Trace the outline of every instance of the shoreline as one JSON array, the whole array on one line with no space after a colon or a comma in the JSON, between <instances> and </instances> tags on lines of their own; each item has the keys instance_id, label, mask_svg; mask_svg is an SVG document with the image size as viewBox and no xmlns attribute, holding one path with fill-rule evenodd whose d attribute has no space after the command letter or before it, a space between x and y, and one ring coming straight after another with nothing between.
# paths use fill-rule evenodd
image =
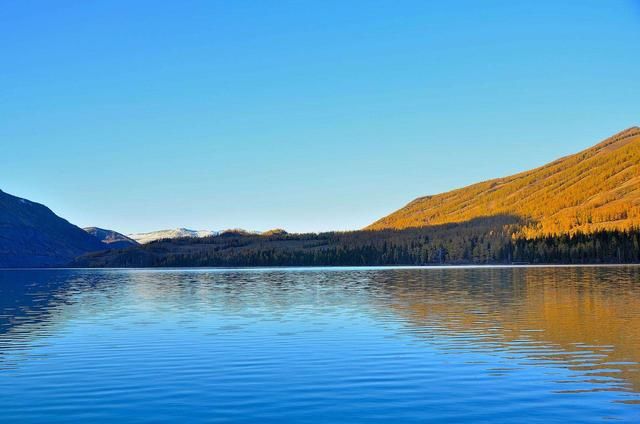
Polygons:
<instances>
[{"instance_id":1,"label":"shoreline","mask_svg":"<svg viewBox=\"0 0 640 424\"><path fill-rule=\"evenodd\" d=\"M164 271L184 270L205 271L276 271L280 270L287 271L339 271L354 270L369 271L425 269L509 269L538 268L606 268L635 267L640 267L640 263L602 264L498 264L434 265L399 265L377 266L298 266L246 267L213 267L209 266L199 267L50 267L28 268L0 268L0 272L5 271L63 271L67 270L94 271L142 270L147 271L151 270Z\"/></svg>"}]
</instances>

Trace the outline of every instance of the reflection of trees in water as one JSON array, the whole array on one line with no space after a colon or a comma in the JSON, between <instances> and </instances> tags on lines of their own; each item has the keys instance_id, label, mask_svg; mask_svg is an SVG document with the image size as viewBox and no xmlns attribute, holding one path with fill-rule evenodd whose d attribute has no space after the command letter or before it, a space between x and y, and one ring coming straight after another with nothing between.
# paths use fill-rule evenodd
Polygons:
<instances>
[{"instance_id":1,"label":"reflection of trees in water","mask_svg":"<svg viewBox=\"0 0 640 424\"><path fill-rule=\"evenodd\" d=\"M94 292L100 285L102 280L99 274L74 270L1 270L0 275L0 368L13 365L6 362L6 354L12 351L29 350L33 341L52 334L82 309L85 313L90 311L95 305L80 303L85 294Z\"/></svg>"},{"instance_id":2,"label":"reflection of trees in water","mask_svg":"<svg viewBox=\"0 0 640 424\"><path fill-rule=\"evenodd\" d=\"M640 377L636 363L640 361L640 267L574 268L560 268L405 269L336 271L217 271L193 270L149 271L145 270L111 271L0 271L0 368L6 353L20 349L28 349L33 341L51 334L71 320L84 317L96 319L122 318L134 326L139 316L160 320L190 314L194 320L214 314L226 317L238 317L258 323L263 319L284 320L310 320L322 313L332 316L355 311L374 314L380 323L401 321L411 333L435 342L444 340L443 347L455 350L473 349L498 350L521 355L534 362L553 363L598 376L622 377L640 392Z\"/></svg>"},{"instance_id":3,"label":"reflection of trees in water","mask_svg":"<svg viewBox=\"0 0 640 424\"><path fill-rule=\"evenodd\" d=\"M598 377L622 377L631 384L634 391L640 391L640 373L637 366L640 358L640 268L630 267L585 268L520 268L424 270L417 279L415 274L409 274L404 283L381 284L391 292L391 307L409 323L413 333L466 334L490 343L491 348L525 352L528 359L549 361Z\"/></svg>"},{"instance_id":4,"label":"reflection of trees in water","mask_svg":"<svg viewBox=\"0 0 640 424\"><path fill-rule=\"evenodd\" d=\"M33 271L0 271L0 369L12 365L6 363L4 352L19 350L25 350L29 348L29 342L47 333L59 320L57 316L64 312L66 302L68 298L67 294L70 284L63 271L48 271L44 272L35 270Z\"/></svg>"},{"instance_id":5,"label":"reflection of trees in water","mask_svg":"<svg viewBox=\"0 0 640 424\"><path fill-rule=\"evenodd\" d=\"M214 312L229 314L250 313L257 310L276 316L285 314L298 305L339 308L349 304L356 306L367 302L367 293L354 283L354 275L340 272L284 272L280 271L248 272L239 271L125 270L35 270L31 271L0 271L0 351L16 347L37 337L50 334L66 321L80 316L121 315L126 312L155 312L208 314Z\"/></svg>"}]
</instances>

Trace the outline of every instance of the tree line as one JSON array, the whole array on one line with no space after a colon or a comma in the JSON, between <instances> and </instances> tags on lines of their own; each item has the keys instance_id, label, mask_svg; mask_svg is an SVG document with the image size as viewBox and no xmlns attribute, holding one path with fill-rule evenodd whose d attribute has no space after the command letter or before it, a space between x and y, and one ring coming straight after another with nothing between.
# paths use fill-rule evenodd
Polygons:
<instances>
[{"instance_id":1,"label":"tree line","mask_svg":"<svg viewBox=\"0 0 640 424\"><path fill-rule=\"evenodd\" d=\"M164 240L129 249L90 254L78 259L74 264L78 266L153 267L209 266L214 267L309 266L374 266L397 265L494 264L573 264L604 263L640 263L640 229L596 231L588 234L580 233L528 238L521 237L521 226L510 217L493 217L470 221L466 223L400 230L339 232L313 234L277 234L264 236L251 234L230 233L212 237Z\"/></svg>"}]
</instances>

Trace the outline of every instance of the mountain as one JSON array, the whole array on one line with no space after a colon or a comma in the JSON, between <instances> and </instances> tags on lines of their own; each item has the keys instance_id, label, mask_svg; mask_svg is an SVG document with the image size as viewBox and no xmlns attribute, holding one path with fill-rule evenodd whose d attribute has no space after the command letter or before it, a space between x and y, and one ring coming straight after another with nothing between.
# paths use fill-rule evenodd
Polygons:
<instances>
[{"instance_id":1,"label":"mountain","mask_svg":"<svg viewBox=\"0 0 640 424\"><path fill-rule=\"evenodd\" d=\"M507 177L490 180L441 194L417 198L402 208L368 226L365 230L400 229L463 222L482 217L501 216L513 216L525 222L520 235L528 238L545 235L574 234L578 232L589 233L600 230L623 230L640 227L640 128L632 127L615 135L584 151L565 157L538 168Z\"/></svg>"},{"instance_id":2,"label":"mountain","mask_svg":"<svg viewBox=\"0 0 640 424\"><path fill-rule=\"evenodd\" d=\"M104 250L106 246L97 239L76 226L59 217L44 205L8 194L0 190L0 268L15 267L36 267L59 266L65 265L77 256L94 251Z\"/></svg>"},{"instance_id":3,"label":"mountain","mask_svg":"<svg viewBox=\"0 0 640 424\"><path fill-rule=\"evenodd\" d=\"M128 234L127 237L141 244L149 243L153 241L167 239L183 238L187 237L194 238L198 238L211 236L219 234L218 232L207 230L192 230L184 228L178 228L176 229L161 230L157 231L144 233L138 233Z\"/></svg>"},{"instance_id":4,"label":"mountain","mask_svg":"<svg viewBox=\"0 0 640 424\"><path fill-rule=\"evenodd\" d=\"M289 234L286 230L280 228L276 228L274 229L268 230L264 232L260 233L260 235L265 236L273 236L277 235L281 236L285 236Z\"/></svg>"},{"instance_id":5,"label":"mountain","mask_svg":"<svg viewBox=\"0 0 640 424\"><path fill-rule=\"evenodd\" d=\"M405 207L361 231L300 234L289 234L280 229L260 234L239 230L228 230L214 237L165 240L129 249L90 253L77 258L73 265L94 267L267 266L371 266L392 265L549 263L564 264L607 263L640 263L640 128L634 127L617 134L582 152L559 159L544 166L508 177L491 180L442 194L416 199Z\"/></svg>"},{"instance_id":6,"label":"mountain","mask_svg":"<svg viewBox=\"0 0 640 424\"><path fill-rule=\"evenodd\" d=\"M258 231L253 231L247 230L240 228L232 228L221 231L218 234L225 237L240 235L243 236L257 235L262 234Z\"/></svg>"},{"instance_id":7,"label":"mountain","mask_svg":"<svg viewBox=\"0 0 640 424\"><path fill-rule=\"evenodd\" d=\"M96 227L86 227L88 228L83 228L83 230L95 237L100 241L105 244L106 244L109 249L119 249L136 246L140 243L126 236L112 230L109 230Z\"/></svg>"},{"instance_id":8,"label":"mountain","mask_svg":"<svg viewBox=\"0 0 640 424\"><path fill-rule=\"evenodd\" d=\"M570 263L640 263L640 230L624 231L600 231L596 233L527 239L513 236L520 227L510 216L499 216L456 223L398 230L364 231L299 234L277 234L273 235L226 233L211 237L170 239L126 249L88 253L76 259L71 266L86 267L186 267L341 266L428 265L455 264Z\"/></svg>"}]
</instances>

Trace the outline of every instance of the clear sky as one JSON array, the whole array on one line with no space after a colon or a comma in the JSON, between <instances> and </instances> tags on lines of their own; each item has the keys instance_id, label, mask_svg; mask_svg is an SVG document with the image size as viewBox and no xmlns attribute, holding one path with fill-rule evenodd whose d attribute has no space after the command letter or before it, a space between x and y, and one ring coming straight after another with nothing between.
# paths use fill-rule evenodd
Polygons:
<instances>
[{"instance_id":1,"label":"clear sky","mask_svg":"<svg viewBox=\"0 0 640 424\"><path fill-rule=\"evenodd\" d=\"M624 128L640 124L640 3L636 1L354 1L127 1L4 0L0 5L0 190L43 203L78 226L99 226L127 233L177 227L217 230L236 226L259 231L279 226L293 232L359 228L398 208L417 196L437 193L488 178L513 174L587 147Z\"/></svg>"}]
</instances>

